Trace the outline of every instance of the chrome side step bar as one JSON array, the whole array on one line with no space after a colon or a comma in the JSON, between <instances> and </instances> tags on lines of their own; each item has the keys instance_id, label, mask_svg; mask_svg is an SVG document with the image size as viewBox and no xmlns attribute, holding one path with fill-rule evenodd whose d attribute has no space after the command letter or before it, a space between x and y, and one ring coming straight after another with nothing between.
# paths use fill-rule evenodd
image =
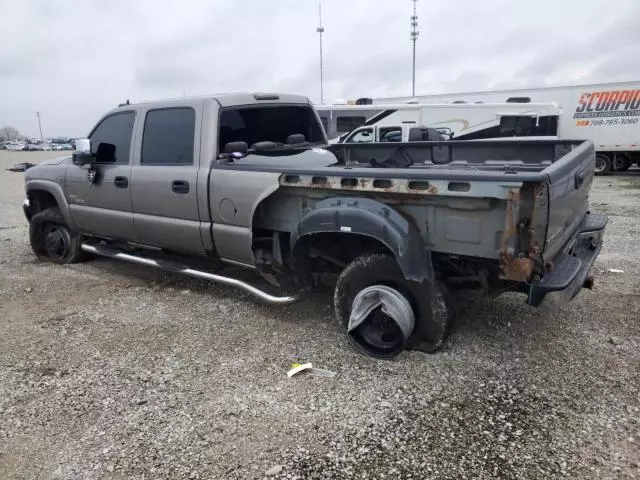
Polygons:
<instances>
[{"instance_id":1,"label":"chrome side step bar","mask_svg":"<svg viewBox=\"0 0 640 480\"><path fill-rule=\"evenodd\" d=\"M113 258L152 267L159 268L197 278L238 288L250 294L267 303L277 305L286 305L291 304L300 300L300 295L286 296L280 297L274 296L240 280L229 277L219 275L193 269L186 266L171 262L141 257L122 252L103 245L92 245L84 243L80 246L83 251L97 255Z\"/></svg>"}]
</instances>

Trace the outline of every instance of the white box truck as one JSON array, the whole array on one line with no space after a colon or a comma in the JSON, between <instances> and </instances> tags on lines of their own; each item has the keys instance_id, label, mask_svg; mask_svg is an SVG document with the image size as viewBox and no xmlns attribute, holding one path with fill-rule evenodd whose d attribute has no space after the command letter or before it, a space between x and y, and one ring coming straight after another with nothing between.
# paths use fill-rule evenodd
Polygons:
<instances>
[{"instance_id":1,"label":"white box truck","mask_svg":"<svg viewBox=\"0 0 640 480\"><path fill-rule=\"evenodd\" d=\"M624 82L508 90L428 95L413 97L401 97L372 99L373 106L391 103L404 103L408 101L416 101L423 104L440 104L445 103L458 105L499 102L517 103L548 102L557 102L563 110L558 126L558 137L565 139L590 139L596 147L596 174L605 174L615 171L624 171L634 164L640 162L640 81Z\"/></svg>"}]
</instances>

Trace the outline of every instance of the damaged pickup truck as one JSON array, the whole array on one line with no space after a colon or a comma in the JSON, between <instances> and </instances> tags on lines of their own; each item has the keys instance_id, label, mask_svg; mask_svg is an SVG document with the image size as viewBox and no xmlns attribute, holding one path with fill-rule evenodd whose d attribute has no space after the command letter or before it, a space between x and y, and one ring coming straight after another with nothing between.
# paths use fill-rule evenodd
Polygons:
<instances>
[{"instance_id":1,"label":"damaged pickup truck","mask_svg":"<svg viewBox=\"0 0 640 480\"><path fill-rule=\"evenodd\" d=\"M237 287L273 305L294 303L326 277L335 279L334 305L336 318L357 348L377 357L393 357L406 348L435 353L443 344L455 316L455 290L473 288L491 296L508 291L522 292L530 305L538 306L551 291L568 301L592 281L588 274L601 248L607 217L589 211L588 195L594 176L594 146L590 141L526 140L502 141L442 141L432 142L329 145L317 114L307 97L269 94L232 94L123 105L104 115L72 157L43 162L25 173L27 199L23 208L30 223L30 241L36 256L58 263L74 263L94 254L165 269ZM264 286L225 274L228 267L251 269L272 284Z\"/></svg>"}]
</instances>

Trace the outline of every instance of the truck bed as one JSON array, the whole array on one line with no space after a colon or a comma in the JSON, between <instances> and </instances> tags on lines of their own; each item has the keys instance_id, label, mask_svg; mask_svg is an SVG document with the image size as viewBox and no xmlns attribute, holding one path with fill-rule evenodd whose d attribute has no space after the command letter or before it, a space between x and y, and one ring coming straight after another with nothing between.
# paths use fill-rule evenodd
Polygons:
<instances>
[{"instance_id":1,"label":"truck bed","mask_svg":"<svg viewBox=\"0 0 640 480\"><path fill-rule=\"evenodd\" d=\"M342 144L287 152L273 151L250 154L236 162L216 165L212 174L214 205L226 198L238 197L240 187L248 198L256 197L256 190L264 192L254 210L242 217L242 209L238 209L235 225L224 225L225 219L214 219L214 237L216 244L231 244L239 235L238 226L252 217L253 227L272 231L293 232L301 218L327 198L368 198L389 206L413 223L432 252L496 262L503 280L524 281L530 278L535 266L552 260L576 233L588 210L588 196L594 172L594 147L590 141L515 140L511 141L457 141L392 144ZM271 187L267 182L278 182Z\"/></svg>"},{"instance_id":2,"label":"truck bed","mask_svg":"<svg viewBox=\"0 0 640 480\"><path fill-rule=\"evenodd\" d=\"M372 178L419 178L481 180L491 181L514 177L521 181L539 181L551 175L555 177L580 161L581 156L592 154L593 145L590 141L568 140L470 140L434 142L333 144L322 148L256 152L238 160L233 164L219 164L213 168L231 168L235 170L244 170L307 174L315 174L321 172L328 174L345 174L345 168L352 174L365 174ZM324 156L314 155L319 151L333 154ZM564 168L548 168L560 162Z\"/></svg>"}]
</instances>

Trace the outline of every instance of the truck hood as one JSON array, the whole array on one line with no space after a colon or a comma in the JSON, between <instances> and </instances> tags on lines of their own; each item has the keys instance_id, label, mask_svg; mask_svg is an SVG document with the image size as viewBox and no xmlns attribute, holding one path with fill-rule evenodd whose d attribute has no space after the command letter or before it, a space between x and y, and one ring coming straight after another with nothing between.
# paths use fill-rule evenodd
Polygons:
<instances>
[{"instance_id":1,"label":"truck hood","mask_svg":"<svg viewBox=\"0 0 640 480\"><path fill-rule=\"evenodd\" d=\"M67 155L67 156L56 157L56 158L46 160L38 163L37 166L42 165L57 165L63 163L65 160L73 158L72 157Z\"/></svg>"}]
</instances>

